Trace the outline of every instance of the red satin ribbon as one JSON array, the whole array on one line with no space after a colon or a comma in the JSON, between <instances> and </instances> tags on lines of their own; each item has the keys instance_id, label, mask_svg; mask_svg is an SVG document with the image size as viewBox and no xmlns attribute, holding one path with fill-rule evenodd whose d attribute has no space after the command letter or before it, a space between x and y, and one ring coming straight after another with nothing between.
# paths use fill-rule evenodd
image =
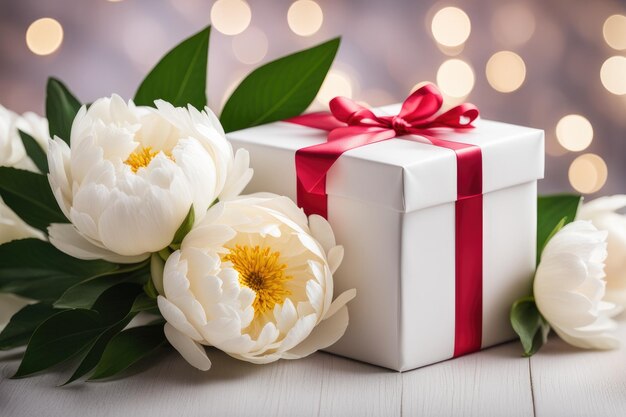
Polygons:
<instances>
[{"instance_id":1,"label":"red satin ribbon","mask_svg":"<svg viewBox=\"0 0 626 417\"><path fill-rule=\"evenodd\" d=\"M418 135L427 138L433 145L453 150L457 160L457 199L455 203L455 279L456 283L455 300L455 336L454 357L480 350L482 335L482 249L483 244L482 171L482 156L480 148L474 145L436 138L437 128L467 129L474 127L470 124L478 117L479 112L475 105L464 103L438 115L443 102L441 95L434 85L429 84L420 88L410 95L403 104L400 113L395 116L378 116L368 109L345 97L337 97L330 101L330 113L322 112L303 115L286 120L288 122L329 131L327 142L297 150L295 158L297 177L297 203L308 214L317 214L327 217L326 175L337 159L346 151L370 144L406 135Z\"/></svg>"}]
</instances>

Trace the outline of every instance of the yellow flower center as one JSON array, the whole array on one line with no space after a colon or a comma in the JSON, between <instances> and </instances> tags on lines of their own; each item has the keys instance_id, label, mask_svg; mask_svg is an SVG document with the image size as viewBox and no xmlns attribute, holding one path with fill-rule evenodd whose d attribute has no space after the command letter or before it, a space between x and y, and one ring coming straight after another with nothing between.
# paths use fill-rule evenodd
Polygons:
<instances>
[{"instance_id":1,"label":"yellow flower center","mask_svg":"<svg viewBox=\"0 0 626 417\"><path fill-rule=\"evenodd\" d=\"M237 245L233 248L229 248L229 253L223 256L223 260L232 262L234 268L239 274L239 283L255 291L256 295L253 305L256 317L272 310L276 304L282 304L287 296L292 293L285 287L286 282L293 278L284 274L288 265L280 263L280 252L274 251L267 247L263 248L257 245L253 247Z\"/></svg>"},{"instance_id":2,"label":"yellow flower center","mask_svg":"<svg viewBox=\"0 0 626 417\"><path fill-rule=\"evenodd\" d=\"M143 147L139 150L132 153L127 159L124 163L130 166L133 172L135 173L140 169L138 168L147 167L151 161L159 152L152 150L152 147L148 146L147 147Z\"/></svg>"}]
</instances>

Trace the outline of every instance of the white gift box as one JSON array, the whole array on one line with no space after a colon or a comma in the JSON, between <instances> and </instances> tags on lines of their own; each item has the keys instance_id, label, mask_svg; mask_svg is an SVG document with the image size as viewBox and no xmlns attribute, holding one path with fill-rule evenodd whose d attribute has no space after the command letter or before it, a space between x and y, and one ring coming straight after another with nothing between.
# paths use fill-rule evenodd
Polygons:
<instances>
[{"instance_id":1,"label":"white gift box","mask_svg":"<svg viewBox=\"0 0 626 417\"><path fill-rule=\"evenodd\" d=\"M409 370L454 357L455 342L455 201L457 197L456 157L454 151L418 141L413 137L392 139L356 148L344 153L328 172L326 187L328 195L328 219L335 231L337 242L345 247L344 261L335 275L335 290L337 294L349 288L357 288L357 297L349 303L350 323L344 337L326 351L399 371ZM544 136L541 130L479 119L473 123L475 128L460 132L441 130L436 137L479 146L482 152L483 190L482 329L481 348L515 339L515 335L509 322L509 309L514 300L529 293L536 260L536 181L544 175ZM296 199L295 153L298 149L325 142L328 132L285 122L277 122L227 134L234 148L246 148L250 153L254 176L246 192L272 192ZM379 111L397 115L400 106L388 106Z\"/></svg>"}]
</instances>

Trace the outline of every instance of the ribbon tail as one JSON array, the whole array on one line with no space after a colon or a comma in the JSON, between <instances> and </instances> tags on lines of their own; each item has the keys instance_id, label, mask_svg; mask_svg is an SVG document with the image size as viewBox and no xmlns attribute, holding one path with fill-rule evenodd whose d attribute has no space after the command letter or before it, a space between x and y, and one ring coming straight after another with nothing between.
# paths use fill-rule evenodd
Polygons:
<instances>
[{"instance_id":1,"label":"ribbon tail","mask_svg":"<svg viewBox=\"0 0 626 417\"><path fill-rule=\"evenodd\" d=\"M296 153L295 160L297 179L297 187L298 205L304 209L307 215L318 214L327 217L326 175L338 158L346 151L377 142L389 139L395 136L395 132L389 129L358 127L348 127L336 130L350 129L350 136L344 136L339 132L338 137L321 144L299 149Z\"/></svg>"},{"instance_id":2,"label":"ribbon tail","mask_svg":"<svg viewBox=\"0 0 626 417\"><path fill-rule=\"evenodd\" d=\"M346 126L346 124L336 119L334 115L329 112L315 112L294 117L284 120L286 122L296 124L307 127L323 130L330 131L337 128Z\"/></svg>"}]
</instances>

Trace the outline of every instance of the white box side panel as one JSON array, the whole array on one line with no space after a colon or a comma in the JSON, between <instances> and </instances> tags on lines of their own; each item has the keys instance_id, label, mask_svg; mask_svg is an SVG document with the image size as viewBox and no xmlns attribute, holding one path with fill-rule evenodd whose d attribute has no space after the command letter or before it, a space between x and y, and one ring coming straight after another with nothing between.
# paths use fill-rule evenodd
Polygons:
<instances>
[{"instance_id":1,"label":"white box side panel","mask_svg":"<svg viewBox=\"0 0 626 417\"><path fill-rule=\"evenodd\" d=\"M536 261L537 183L533 181L527 183L489 193L483 196L483 210L484 214L483 229L483 325L482 346L486 347L517 338L509 322L509 314L512 303L521 296L529 295Z\"/></svg>"},{"instance_id":2,"label":"white box side panel","mask_svg":"<svg viewBox=\"0 0 626 417\"><path fill-rule=\"evenodd\" d=\"M455 318L455 203L448 203L405 214L403 225L401 316L401 355L402 361L400 370L407 370L437 362L452 357L454 350Z\"/></svg>"},{"instance_id":3,"label":"white box side panel","mask_svg":"<svg viewBox=\"0 0 626 417\"><path fill-rule=\"evenodd\" d=\"M392 369L398 369L399 333L398 326L401 320L398 316L399 300L401 241L400 235L401 231L402 214L387 208L365 204L361 202L329 196L329 220L333 226L337 242L344 245L345 253L343 262L335 275L335 294L339 294L346 289L357 288L357 297L348 304L350 322L346 333L337 343L326 350L333 353Z\"/></svg>"}]
</instances>

